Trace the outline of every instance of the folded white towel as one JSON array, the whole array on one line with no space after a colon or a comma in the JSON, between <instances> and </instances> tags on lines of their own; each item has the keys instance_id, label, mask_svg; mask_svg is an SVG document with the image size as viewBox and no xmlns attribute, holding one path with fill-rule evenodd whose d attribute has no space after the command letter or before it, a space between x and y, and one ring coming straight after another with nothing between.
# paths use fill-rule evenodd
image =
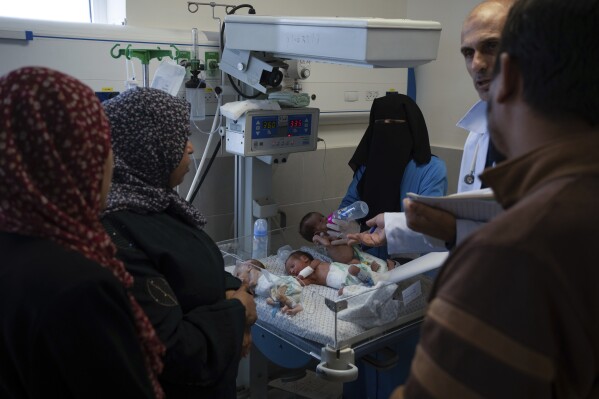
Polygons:
<instances>
[{"instance_id":1,"label":"folded white towel","mask_svg":"<svg viewBox=\"0 0 599 399\"><path fill-rule=\"evenodd\" d=\"M225 104L220 107L221 114L227 118L231 119L236 121L237 120L248 111L253 110L280 110L281 108L277 101L263 100L246 100L244 101L240 101L230 102Z\"/></svg>"},{"instance_id":2,"label":"folded white towel","mask_svg":"<svg viewBox=\"0 0 599 399\"><path fill-rule=\"evenodd\" d=\"M306 93L297 93L289 91L282 91L280 92L273 92L268 95L269 100L275 100L279 102L279 104L285 107L292 107L296 108L303 107L307 107L310 103L310 96Z\"/></svg>"}]
</instances>

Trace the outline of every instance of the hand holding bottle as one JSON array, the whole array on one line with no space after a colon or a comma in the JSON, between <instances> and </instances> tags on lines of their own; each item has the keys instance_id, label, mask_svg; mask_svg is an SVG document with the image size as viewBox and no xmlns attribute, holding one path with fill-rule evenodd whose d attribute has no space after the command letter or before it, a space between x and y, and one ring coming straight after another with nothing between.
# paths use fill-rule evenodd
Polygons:
<instances>
[{"instance_id":1,"label":"hand holding bottle","mask_svg":"<svg viewBox=\"0 0 599 399\"><path fill-rule=\"evenodd\" d=\"M370 227L370 230L361 233L349 234L348 241L348 245L361 244L373 247L382 246L386 244L384 213L380 213L380 214L371 219L366 222L366 225Z\"/></svg>"},{"instance_id":2,"label":"hand holding bottle","mask_svg":"<svg viewBox=\"0 0 599 399\"><path fill-rule=\"evenodd\" d=\"M352 204L342 208L332 213L328 217L328 223L334 223L333 220L339 220L350 221L366 217L369 211L368 205L362 201L357 201Z\"/></svg>"},{"instance_id":3,"label":"hand holding bottle","mask_svg":"<svg viewBox=\"0 0 599 399\"><path fill-rule=\"evenodd\" d=\"M328 218L327 228L329 229L327 232L330 237L337 238L329 243L332 245L347 245L347 234L355 234L360 232L360 227L356 219L364 218L368 213L369 209L367 204L362 201L357 201L350 205L333 212Z\"/></svg>"},{"instance_id":4,"label":"hand holding bottle","mask_svg":"<svg viewBox=\"0 0 599 399\"><path fill-rule=\"evenodd\" d=\"M345 245L348 243L347 238L347 234L355 234L360 232L360 225L354 220L349 220L332 219L332 223L327 223L327 227L328 229L327 234L331 237L336 239L330 241L330 245Z\"/></svg>"}]
</instances>

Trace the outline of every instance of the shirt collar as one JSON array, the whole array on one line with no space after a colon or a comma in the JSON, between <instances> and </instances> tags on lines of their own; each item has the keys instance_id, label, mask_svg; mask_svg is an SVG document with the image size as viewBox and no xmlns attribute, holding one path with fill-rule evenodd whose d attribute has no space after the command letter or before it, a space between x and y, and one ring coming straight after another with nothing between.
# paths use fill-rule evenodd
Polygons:
<instances>
[{"instance_id":1,"label":"shirt collar","mask_svg":"<svg viewBox=\"0 0 599 399\"><path fill-rule=\"evenodd\" d=\"M475 103L456 125L456 126L471 132L480 133L487 133L487 120L486 116L487 104L485 101L480 100L476 103Z\"/></svg>"},{"instance_id":2,"label":"shirt collar","mask_svg":"<svg viewBox=\"0 0 599 399\"><path fill-rule=\"evenodd\" d=\"M554 141L542 147L514 159L503 162L493 168L487 169L481 176L481 180L493 189L496 199L506 210L531 192L541 187L548 182L561 178L588 175L599 175L599 157L595 157L599 150L599 136L595 134L564 134L564 137Z\"/></svg>"}]
</instances>

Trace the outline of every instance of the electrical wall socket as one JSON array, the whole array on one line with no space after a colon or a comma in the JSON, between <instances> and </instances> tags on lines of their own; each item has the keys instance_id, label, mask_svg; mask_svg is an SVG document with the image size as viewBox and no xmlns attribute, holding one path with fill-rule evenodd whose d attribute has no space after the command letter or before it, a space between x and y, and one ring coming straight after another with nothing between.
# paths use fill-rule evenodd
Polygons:
<instances>
[{"instance_id":1,"label":"electrical wall socket","mask_svg":"<svg viewBox=\"0 0 599 399\"><path fill-rule=\"evenodd\" d=\"M208 103L218 103L217 98L214 92L211 88L205 88L204 90L204 94L205 102Z\"/></svg>"},{"instance_id":2,"label":"electrical wall socket","mask_svg":"<svg viewBox=\"0 0 599 399\"><path fill-rule=\"evenodd\" d=\"M378 96L379 98L379 92L377 91L366 91L365 94L365 100L368 101L374 101Z\"/></svg>"}]
</instances>

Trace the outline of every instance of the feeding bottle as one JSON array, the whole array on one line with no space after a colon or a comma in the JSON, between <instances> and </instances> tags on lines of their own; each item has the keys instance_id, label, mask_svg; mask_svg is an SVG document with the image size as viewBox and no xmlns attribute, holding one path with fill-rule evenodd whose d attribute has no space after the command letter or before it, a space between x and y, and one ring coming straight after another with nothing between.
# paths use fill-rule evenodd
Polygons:
<instances>
[{"instance_id":1,"label":"feeding bottle","mask_svg":"<svg viewBox=\"0 0 599 399\"><path fill-rule=\"evenodd\" d=\"M352 220L363 218L367 215L369 210L368 206L365 202L361 201L357 201L352 204L338 210L330 214L327 219L328 223L333 223L333 219L337 219L349 221Z\"/></svg>"},{"instance_id":2,"label":"feeding bottle","mask_svg":"<svg viewBox=\"0 0 599 399\"><path fill-rule=\"evenodd\" d=\"M254 224L253 239L252 258L257 259L262 259L268 256L268 244L267 219L257 219Z\"/></svg>"}]
</instances>

